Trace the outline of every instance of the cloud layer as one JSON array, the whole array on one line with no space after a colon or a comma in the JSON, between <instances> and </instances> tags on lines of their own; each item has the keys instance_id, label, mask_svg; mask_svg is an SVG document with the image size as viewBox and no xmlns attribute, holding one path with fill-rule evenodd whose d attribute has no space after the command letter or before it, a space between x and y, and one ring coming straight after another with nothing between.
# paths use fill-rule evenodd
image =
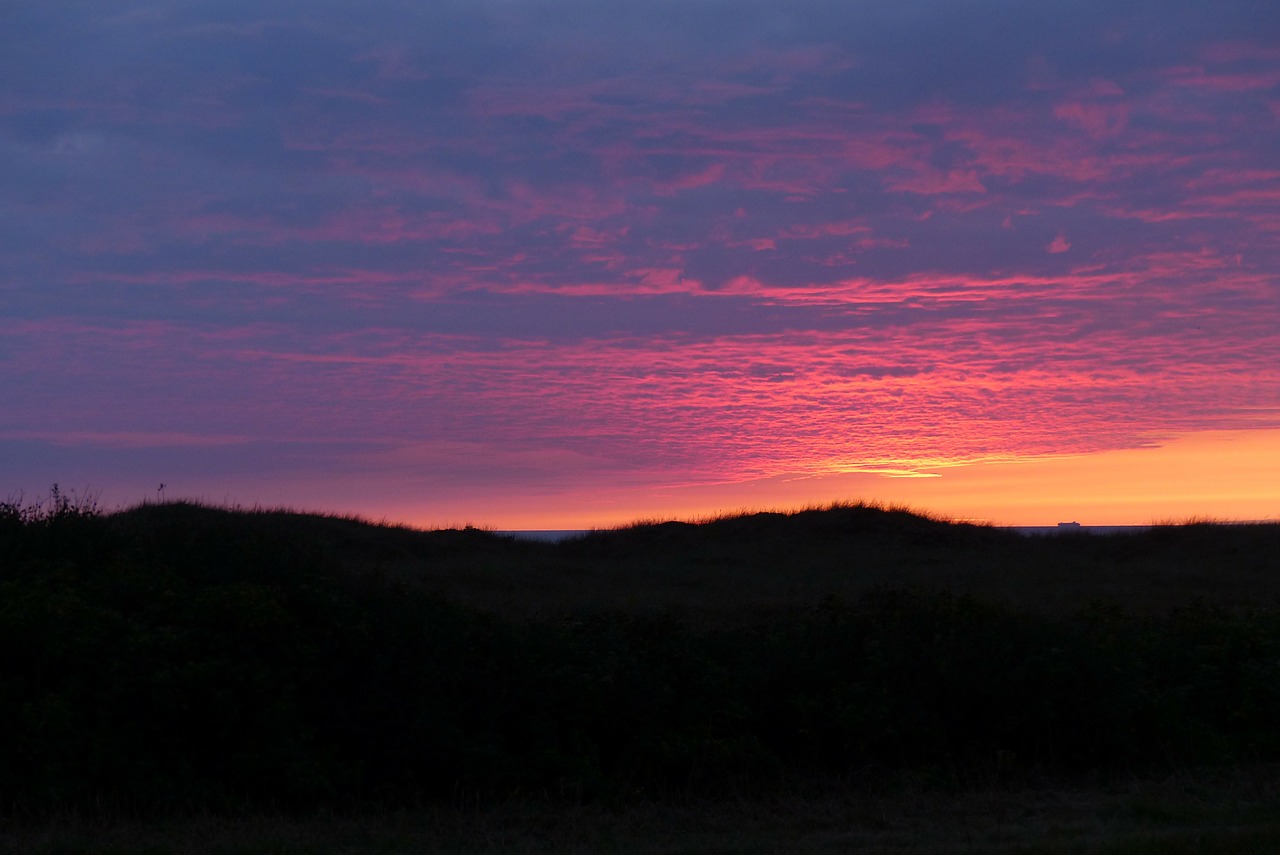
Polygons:
<instances>
[{"instance_id":1,"label":"cloud layer","mask_svg":"<svg viewBox=\"0 0 1280 855\"><path fill-rule=\"evenodd\" d=\"M297 496L325 477L374 492L383 477L433 492L596 490L850 472L933 473L958 464L1136 448L1202 430L1280 428L1280 16L1267 3L917 2L534 2L191 3L17 3L0 35L0 450L19 490L57 479L94 479L99 487L164 480L198 493L235 476L245 496Z\"/></svg>"}]
</instances>

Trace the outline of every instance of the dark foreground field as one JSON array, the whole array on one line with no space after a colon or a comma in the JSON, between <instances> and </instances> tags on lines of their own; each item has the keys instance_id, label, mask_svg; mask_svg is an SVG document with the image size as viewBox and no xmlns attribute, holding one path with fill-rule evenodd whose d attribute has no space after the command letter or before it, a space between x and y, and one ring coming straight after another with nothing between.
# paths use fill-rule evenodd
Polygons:
<instances>
[{"instance_id":1,"label":"dark foreground field","mask_svg":"<svg viewBox=\"0 0 1280 855\"><path fill-rule=\"evenodd\" d=\"M333 517L162 504L110 514L58 498L40 507L0 506L0 848L41 852L782 851L1275 852L1280 844L1280 525L1175 525L1138 533L1034 538L865 506L640 526L554 544L520 541L477 530L422 532Z\"/></svg>"},{"instance_id":2,"label":"dark foreground field","mask_svg":"<svg viewBox=\"0 0 1280 855\"><path fill-rule=\"evenodd\" d=\"M0 833L0 851L95 855L134 853L189 855L332 855L372 852L399 855L426 853L637 853L676 855L796 853L882 855L1013 853L1024 855L1178 855L1185 853L1228 853L1274 855L1280 842L1280 768L1253 768L1080 788L989 787L947 790L899 785L888 793L857 791L802 797L781 794L771 799L680 804L635 804L611 808L594 805L516 803L469 811L446 807L299 815L189 815L139 821L62 817Z\"/></svg>"}]
</instances>

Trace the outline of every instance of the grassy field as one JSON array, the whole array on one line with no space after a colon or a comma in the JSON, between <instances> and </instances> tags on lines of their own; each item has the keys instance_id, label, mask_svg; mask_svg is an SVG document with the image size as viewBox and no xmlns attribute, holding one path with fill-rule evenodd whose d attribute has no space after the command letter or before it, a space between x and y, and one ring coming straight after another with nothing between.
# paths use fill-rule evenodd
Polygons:
<instances>
[{"instance_id":1,"label":"grassy field","mask_svg":"<svg viewBox=\"0 0 1280 855\"><path fill-rule=\"evenodd\" d=\"M1208 853L1268 855L1280 850L1280 773L1274 766L1213 771L1085 788L991 788L937 791L913 782L900 782L889 791L828 793L820 797L780 794L768 800L636 805L611 809L590 806L519 804L476 809L397 809L354 814L318 813L302 817L197 815L146 822L55 817L43 824L0 830L0 848L7 852L58 855L354 855L358 853L637 853L673 855L858 852L873 855L946 853L1017 853L1021 855L1173 855Z\"/></svg>"},{"instance_id":2,"label":"grassy field","mask_svg":"<svg viewBox=\"0 0 1280 855\"><path fill-rule=\"evenodd\" d=\"M38 507L0 507L0 850L43 852L987 852L1280 852L1280 525L1179 524L1124 534L1031 537L865 505L635 526L556 543L524 541L474 529L426 532L331 516L162 503L110 514L59 496Z\"/></svg>"}]
</instances>

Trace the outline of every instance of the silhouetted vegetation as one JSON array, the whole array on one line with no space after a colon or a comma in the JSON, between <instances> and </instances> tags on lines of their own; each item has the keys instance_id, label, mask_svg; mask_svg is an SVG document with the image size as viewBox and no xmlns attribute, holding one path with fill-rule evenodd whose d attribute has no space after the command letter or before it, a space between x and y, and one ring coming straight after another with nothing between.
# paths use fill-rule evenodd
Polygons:
<instances>
[{"instance_id":1,"label":"silhouetted vegetation","mask_svg":"<svg viewBox=\"0 0 1280 855\"><path fill-rule=\"evenodd\" d=\"M478 530L424 532L336 517L159 503L109 515L56 493L43 505L0 504L0 802L9 815L66 809L145 815L174 810L293 810L326 806L489 803L512 799L605 803L814 791L911 775L946 784L1087 780L1212 764L1280 760L1280 526L1172 526L1135 534L1036 538L863 506L610 530L557 544L526 542Z\"/></svg>"}]
</instances>

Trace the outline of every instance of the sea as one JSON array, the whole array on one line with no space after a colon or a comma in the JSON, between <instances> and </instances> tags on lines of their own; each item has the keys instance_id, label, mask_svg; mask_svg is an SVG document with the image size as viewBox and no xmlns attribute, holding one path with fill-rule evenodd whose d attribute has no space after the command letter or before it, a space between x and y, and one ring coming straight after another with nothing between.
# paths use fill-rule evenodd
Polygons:
<instances>
[{"instance_id":1,"label":"sea","mask_svg":"<svg viewBox=\"0 0 1280 855\"><path fill-rule=\"evenodd\" d=\"M1098 534L1129 533L1145 531L1153 527L1148 525L1128 525L1122 526L1086 525L1070 522L1047 526L1015 526L999 527L1030 536L1048 536L1079 533ZM548 542L558 542L589 534L593 530L509 530L496 532L497 534L532 540Z\"/></svg>"}]
</instances>

